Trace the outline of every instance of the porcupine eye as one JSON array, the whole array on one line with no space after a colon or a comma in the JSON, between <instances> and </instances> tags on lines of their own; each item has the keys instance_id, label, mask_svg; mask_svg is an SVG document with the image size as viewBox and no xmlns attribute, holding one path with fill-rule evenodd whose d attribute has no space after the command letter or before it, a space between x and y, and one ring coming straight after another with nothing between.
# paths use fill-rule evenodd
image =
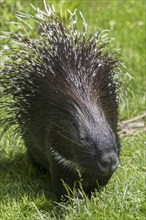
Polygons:
<instances>
[{"instance_id":1,"label":"porcupine eye","mask_svg":"<svg viewBox=\"0 0 146 220\"><path fill-rule=\"evenodd\" d=\"M89 143L90 142L90 138L87 136L83 137L81 137L81 143Z\"/></svg>"},{"instance_id":2,"label":"porcupine eye","mask_svg":"<svg viewBox=\"0 0 146 220\"><path fill-rule=\"evenodd\" d=\"M81 145L85 146L89 149L92 149L93 151L93 147L91 146L94 146L94 143L92 143L92 138L88 135L84 135L86 136L82 136L80 139L80 141ZM95 151L95 148L94 149ZM95 153L95 152L94 151L94 153Z\"/></svg>"}]
</instances>

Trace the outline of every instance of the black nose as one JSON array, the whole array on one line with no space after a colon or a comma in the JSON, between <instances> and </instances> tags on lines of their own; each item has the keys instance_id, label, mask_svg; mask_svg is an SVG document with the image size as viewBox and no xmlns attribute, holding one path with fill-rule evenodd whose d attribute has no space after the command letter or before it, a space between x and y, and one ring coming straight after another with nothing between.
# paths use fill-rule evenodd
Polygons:
<instances>
[{"instance_id":1,"label":"black nose","mask_svg":"<svg viewBox=\"0 0 146 220\"><path fill-rule=\"evenodd\" d=\"M98 166L101 173L102 174L109 174L114 172L117 168L119 163L118 156L117 157L116 153L108 153L110 154L105 154L101 156L98 162Z\"/></svg>"}]
</instances>

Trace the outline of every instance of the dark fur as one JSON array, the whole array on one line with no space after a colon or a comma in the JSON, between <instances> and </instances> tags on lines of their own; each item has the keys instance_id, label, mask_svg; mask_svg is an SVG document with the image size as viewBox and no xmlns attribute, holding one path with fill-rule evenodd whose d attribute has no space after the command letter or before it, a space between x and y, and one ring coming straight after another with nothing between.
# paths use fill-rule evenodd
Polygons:
<instances>
[{"instance_id":1,"label":"dark fur","mask_svg":"<svg viewBox=\"0 0 146 220\"><path fill-rule=\"evenodd\" d=\"M0 78L2 85L2 94L1 99L5 100L8 95L12 96L12 101L5 102L4 109L14 114L10 115L6 118L2 118L1 122L7 127L12 124L18 124L30 157L36 162L49 170L56 194L59 196L66 193L62 183L62 178L72 189L76 181L78 185L79 173L80 173L84 189L87 194L94 190L98 185L105 185L108 181L117 167L120 147L117 132L118 108L117 93L115 75L118 74L117 69L118 63L113 52L108 52L106 43L101 40L100 33L89 37L86 32L81 34L76 29L71 31L70 26L65 27L54 12L47 22L47 17L45 17L41 25L43 31L37 41L28 38L23 35L14 35L14 38L22 43L22 49L11 51L11 57L4 67ZM77 35L72 33L77 31Z\"/></svg>"}]
</instances>

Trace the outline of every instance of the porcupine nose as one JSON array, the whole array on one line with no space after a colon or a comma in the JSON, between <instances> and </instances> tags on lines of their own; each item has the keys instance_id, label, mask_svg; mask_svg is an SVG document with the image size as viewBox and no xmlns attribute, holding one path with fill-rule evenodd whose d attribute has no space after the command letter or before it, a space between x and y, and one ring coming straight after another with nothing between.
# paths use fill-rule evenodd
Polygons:
<instances>
[{"instance_id":1,"label":"porcupine nose","mask_svg":"<svg viewBox=\"0 0 146 220\"><path fill-rule=\"evenodd\" d=\"M105 154L100 157L98 165L101 173L104 175L104 174L108 174L112 173L117 169L119 162L118 157L116 153L108 153L110 154Z\"/></svg>"}]
</instances>

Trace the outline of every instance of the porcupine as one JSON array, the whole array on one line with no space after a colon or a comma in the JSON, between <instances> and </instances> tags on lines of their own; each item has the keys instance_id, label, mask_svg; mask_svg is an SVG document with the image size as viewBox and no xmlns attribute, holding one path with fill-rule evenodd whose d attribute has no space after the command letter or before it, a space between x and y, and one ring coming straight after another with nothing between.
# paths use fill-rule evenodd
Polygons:
<instances>
[{"instance_id":1,"label":"porcupine","mask_svg":"<svg viewBox=\"0 0 146 220\"><path fill-rule=\"evenodd\" d=\"M58 197L66 193L63 182L67 183L72 190L75 184L78 189L78 182L81 177L82 181L82 187L86 194L89 194L101 185L106 185L114 172L118 168L120 149L120 144L117 132L118 114L118 99L117 90L119 67L119 63L113 50L108 50L108 41L104 40L104 32L99 31L95 34L89 35L86 29L86 24L83 15L80 13L83 23L83 30L80 32L76 26L76 12L70 14L69 22L65 25L56 13L53 7L46 7L46 13L35 8L39 15L39 18L35 18L31 15L25 16L38 21L42 30L38 37L33 38L27 37L27 34L14 34L10 37L21 45L11 49L9 58L4 65L0 76L1 86L1 98L6 112L8 112L7 117L2 117L1 122L6 129L11 125L17 125L20 131L27 149L30 159L49 171L52 184ZM25 17L23 13L21 17Z\"/></svg>"}]
</instances>

